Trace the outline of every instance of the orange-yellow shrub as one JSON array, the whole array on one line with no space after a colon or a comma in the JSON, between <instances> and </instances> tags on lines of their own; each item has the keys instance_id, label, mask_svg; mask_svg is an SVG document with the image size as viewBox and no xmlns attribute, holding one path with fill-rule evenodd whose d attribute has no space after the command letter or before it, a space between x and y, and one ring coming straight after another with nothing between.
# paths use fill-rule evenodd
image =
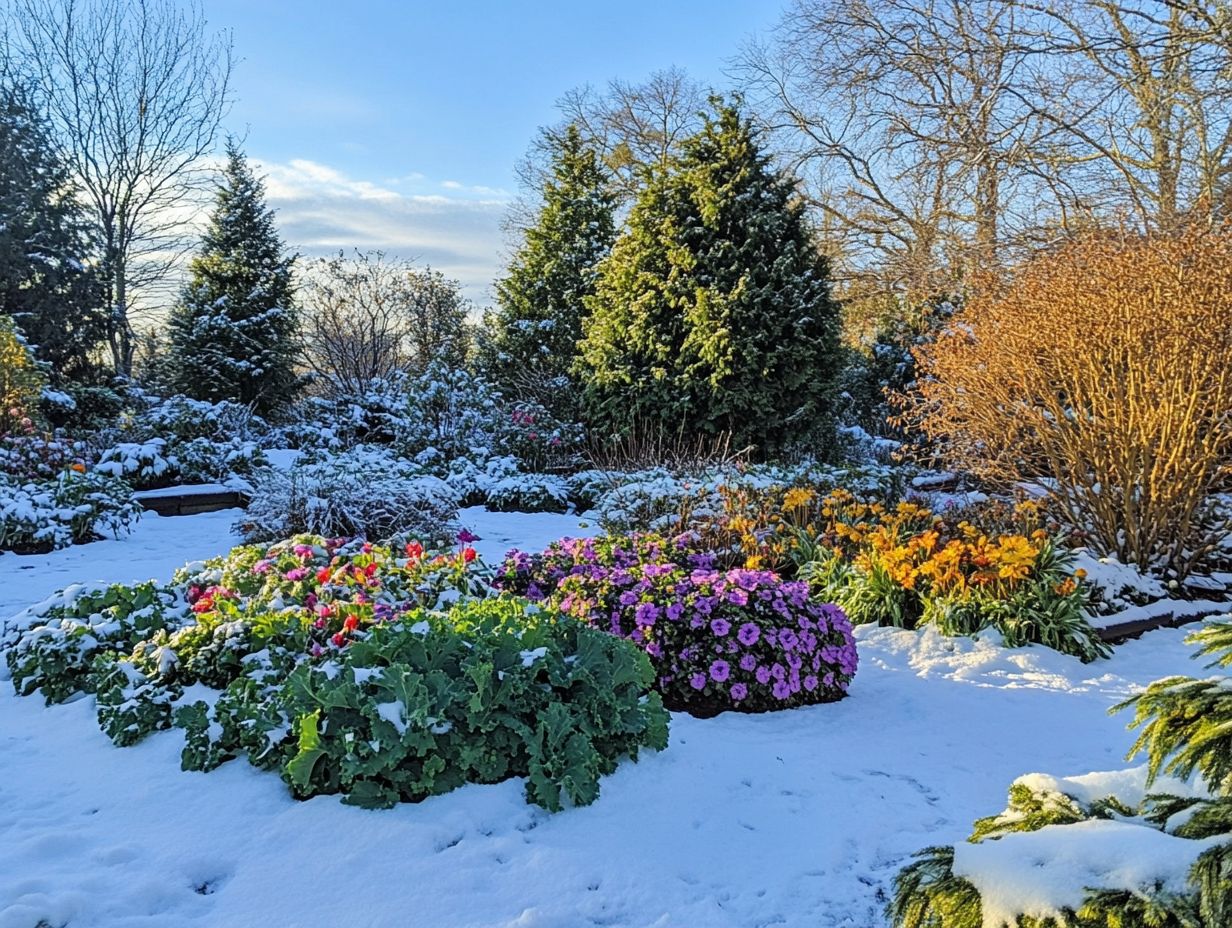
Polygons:
<instances>
[{"instance_id":1,"label":"orange-yellow shrub","mask_svg":"<svg viewBox=\"0 0 1232 928\"><path fill-rule=\"evenodd\" d=\"M1068 524L1090 533L1092 545L1101 553L1151 568L1166 565L1183 575L1203 561L1232 528L1214 505L1214 492L1227 477L1232 441L1232 233L1192 230L1169 236L1090 235L1032 261L1006 283L975 298L937 342L916 351L921 373L913 393L898 398L904 423L922 430L949 465L971 471L995 484L1039 483L1047 488Z\"/></svg>"}]
</instances>

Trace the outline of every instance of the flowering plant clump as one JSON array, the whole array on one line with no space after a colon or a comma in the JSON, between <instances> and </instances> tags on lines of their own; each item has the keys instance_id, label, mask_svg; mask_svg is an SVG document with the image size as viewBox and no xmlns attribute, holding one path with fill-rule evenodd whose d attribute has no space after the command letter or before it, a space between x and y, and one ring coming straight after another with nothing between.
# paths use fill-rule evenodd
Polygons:
<instances>
[{"instance_id":1,"label":"flowering plant clump","mask_svg":"<svg viewBox=\"0 0 1232 928\"><path fill-rule=\"evenodd\" d=\"M987 521L1010 531L994 533L976 526L960 512L944 519L914 501L901 501L894 507L863 501L846 491L834 491L820 503L818 534L807 537L801 548L811 559L801 564L800 575L814 581L846 609L853 621L910 628L929 622L948 634L972 634L990 626L1000 630L1011 647L1038 642L1089 661L1107 654L1085 617L1089 597L1082 570L1071 570L1073 555L1041 523L1041 510L1035 502L1020 503L1011 513L993 510Z\"/></svg>"},{"instance_id":2,"label":"flowering plant clump","mask_svg":"<svg viewBox=\"0 0 1232 928\"><path fill-rule=\"evenodd\" d=\"M547 601L592 626L632 641L648 653L657 674L657 685L668 707L704 716L727 710L758 712L843 698L858 663L849 621L838 607L813 601L806 581L784 581L773 572L742 569L716 570L712 553L695 550L690 534L669 539L651 535L562 541L538 556L512 551L499 573L498 584Z\"/></svg>"},{"instance_id":3,"label":"flowering plant clump","mask_svg":"<svg viewBox=\"0 0 1232 928\"><path fill-rule=\"evenodd\" d=\"M235 549L230 555L179 571L169 586L114 587L95 594L68 592L28 612L3 638L15 688L25 695L41 689L48 701L63 701L82 691L96 694L99 727L120 746L136 743L151 732L177 725L186 731L184 768L207 770L241 754L261 768L278 770L298 797L341 792L354 804L375 808L437 794L469 782L495 783L513 776L527 777L527 799L551 809L594 801L600 777L644 747L663 748L668 722L646 656L633 646L521 598L494 597L468 532L449 550L431 551L415 540L394 546L312 536ZM219 690L211 699L184 704L186 686Z\"/></svg>"}]
</instances>

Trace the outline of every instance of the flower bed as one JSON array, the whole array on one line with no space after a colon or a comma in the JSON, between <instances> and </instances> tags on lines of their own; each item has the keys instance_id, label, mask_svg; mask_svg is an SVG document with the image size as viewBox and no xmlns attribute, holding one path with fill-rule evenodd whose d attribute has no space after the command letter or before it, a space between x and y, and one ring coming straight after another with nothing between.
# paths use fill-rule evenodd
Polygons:
<instances>
[{"instance_id":1,"label":"flower bed","mask_svg":"<svg viewBox=\"0 0 1232 928\"><path fill-rule=\"evenodd\" d=\"M272 546L247 546L177 576L171 585L67 592L19 617L1 638L15 689L24 695L40 690L49 702L95 692L100 726L119 745L133 744L152 731L178 725L186 731L184 767L205 770L242 754L258 767L278 770L298 797L341 792L350 803L374 808L444 792L468 782L494 783L514 776L527 777L527 800L555 809L596 799L600 777L643 747L665 747L667 717L652 684L651 664L637 648L539 605L511 597L491 598L471 547L433 555L416 542L397 549L304 535ZM191 685L209 698L187 702L184 689Z\"/></svg>"},{"instance_id":2,"label":"flower bed","mask_svg":"<svg viewBox=\"0 0 1232 928\"><path fill-rule=\"evenodd\" d=\"M840 608L812 601L808 583L783 580L775 573L743 569L715 570L714 555L691 548L692 535L670 540L651 535L558 541L540 556L511 551L499 573L499 585L550 604L595 627L635 643L648 654L655 668L658 689L668 707L705 717L726 710L757 712L842 699L856 670L857 656L850 625Z\"/></svg>"}]
</instances>

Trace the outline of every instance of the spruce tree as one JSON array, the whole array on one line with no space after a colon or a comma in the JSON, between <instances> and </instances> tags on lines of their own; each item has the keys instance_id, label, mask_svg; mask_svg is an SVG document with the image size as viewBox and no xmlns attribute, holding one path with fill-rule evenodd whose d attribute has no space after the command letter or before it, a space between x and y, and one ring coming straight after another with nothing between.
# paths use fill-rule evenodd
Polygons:
<instances>
[{"instance_id":1,"label":"spruce tree","mask_svg":"<svg viewBox=\"0 0 1232 928\"><path fill-rule=\"evenodd\" d=\"M106 315L100 283L90 263L91 245L86 218L75 196L68 169L28 91L17 83L0 84L0 313L10 316L56 383L89 379L97 368L93 353L105 335Z\"/></svg>"},{"instance_id":2,"label":"spruce tree","mask_svg":"<svg viewBox=\"0 0 1232 928\"><path fill-rule=\"evenodd\" d=\"M537 400L558 418L573 419L579 410L569 376L577 357L586 299L593 293L597 263L608 254L615 236L614 201L611 179L594 150L585 145L576 126L570 124L562 134L550 137L552 156L551 172L542 189L542 206L536 224L526 231L524 242L514 256L506 277L497 284L498 308L487 316L482 361L487 376L510 398Z\"/></svg>"},{"instance_id":3,"label":"spruce tree","mask_svg":"<svg viewBox=\"0 0 1232 928\"><path fill-rule=\"evenodd\" d=\"M175 390L195 398L212 401L228 400L250 405L260 414L267 414L287 404L300 382L295 370L298 318L293 299L292 266L296 258L287 255L276 230L274 212L266 205L263 183L255 176L234 141L228 141L226 166L215 198L215 206L199 252L190 265L191 277L169 319L168 379Z\"/></svg>"},{"instance_id":4,"label":"spruce tree","mask_svg":"<svg viewBox=\"0 0 1232 928\"><path fill-rule=\"evenodd\" d=\"M650 179L631 212L627 230L601 265L579 363L592 426L611 435L642 429L682 430L689 436L729 434L737 447L753 446L761 456L779 453L790 445L826 439L832 425L831 398L840 360L838 307L831 295L827 263L816 249L792 180L780 176L760 148L754 130L734 106L717 99L702 129L684 143L680 158Z\"/></svg>"}]
</instances>

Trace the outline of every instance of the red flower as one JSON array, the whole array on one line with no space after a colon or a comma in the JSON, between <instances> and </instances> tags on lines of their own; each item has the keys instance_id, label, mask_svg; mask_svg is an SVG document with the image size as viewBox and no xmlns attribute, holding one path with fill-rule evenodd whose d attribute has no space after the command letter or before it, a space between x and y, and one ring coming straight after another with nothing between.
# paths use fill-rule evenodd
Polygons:
<instances>
[{"instance_id":1,"label":"red flower","mask_svg":"<svg viewBox=\"0 0 1232 928\"><path fill-rule=\"evenodd\" d=\"M319 583L327 583L330 579L332 575L332 568L326 566L318 569L316 576Z\"/></svg>"},{"instance_id":2,"label":"red flower","mask_svg":"<svg viewBox=\"0 0 1232 928\"><path fill-rule=\"evenodd\" d=\"M342 648L346 643L346 637L340 632L332 636L331 641L337 647Z\"/></svg>"},{"instance_id":3,"label":"red flower","mask_svg":"<svg viewBox=\"0 0 1232 928\"><path fill-rule=\"evenodd\" d=\"M357 616L351 615L346 618L343 624L344 629L347 631L354 631L358 628L359 620Z\"/></svg>"},{"instance_id":4,"label":"red flower","mask_svg":"<svg viewBox=\"0 0 1232 928\"><path fill-rule=\"evenodd\" d=\"M417 560L422 557L424 550L422 544L415 542L410 542L405 545L406 554L413 560Z\"/></svg>"},{"instance_id":5,"label":"red flower","mask_svg":"<svg viewBox=\"0 0 1232 928\"><path fill-rule=\"evenodd\" d=\"M378 564L374 563L371 563L364 569L365 573L368 578L374 577L378 570Z\"/></svg>"},{"instance_id":6,"label":"red flower","mask_svg":"<svg viewBox=\"0 0 1232 928\"><path fill-rule=\"evenodd\" d=\"M462 558L465 563L469 563L475 560L477 554L474 548L468 546L462 549Z\"/></svg>"}]
</instances>

